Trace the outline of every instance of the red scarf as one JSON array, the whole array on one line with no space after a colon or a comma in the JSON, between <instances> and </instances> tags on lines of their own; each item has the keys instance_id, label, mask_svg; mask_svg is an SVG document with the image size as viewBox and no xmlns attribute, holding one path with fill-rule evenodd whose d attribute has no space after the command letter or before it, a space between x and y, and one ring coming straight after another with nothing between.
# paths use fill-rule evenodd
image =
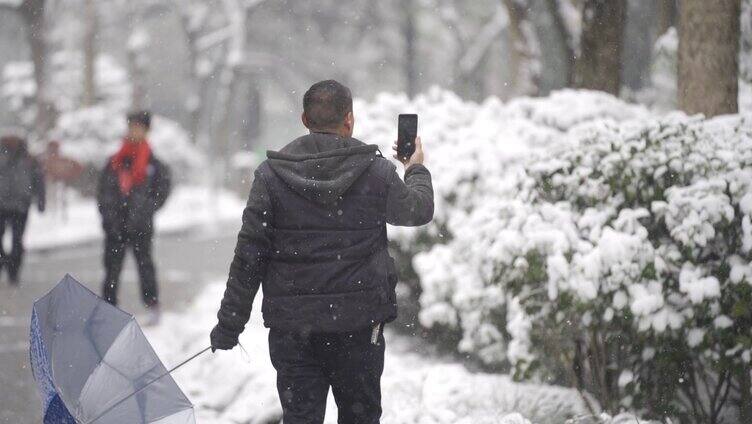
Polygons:
<instances>
[{"instance_id":1,"label":"red scarf","mask_svg":"<svg viewBox=\"0 0 752 424\"><path fill-rule=\"evenodd\" d=\"M151 155L151 150L147 141L146 140L138 142L132 142L124 141L120 150L112 158L111 165L118 177L121 194L126 195L130 194L132 188L141 184L146 180L147 170Z\"/></svg>"}]
</instances>

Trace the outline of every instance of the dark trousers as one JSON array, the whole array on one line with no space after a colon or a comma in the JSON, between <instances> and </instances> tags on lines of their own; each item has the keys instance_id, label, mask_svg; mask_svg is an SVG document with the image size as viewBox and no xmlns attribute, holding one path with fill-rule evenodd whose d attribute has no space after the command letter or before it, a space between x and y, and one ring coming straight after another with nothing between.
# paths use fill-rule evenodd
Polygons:
<instances>
[{"instance_id":1,"label":"dark trousers","mask_svg":"<svg viewBox=\"0 0 752 424\"><path fill-rule=\"evenodd\" d=\"M28 212L4 211L0 211L0 272L3 267L7 267L9 277L12 282L17 282L21 267L24 253L23 238L27 222ZM11 247L9 252L5 249L3 241L6 229L9 228L11 233Z\"/></svg>"},{"instance_id":2,"label":"dark trousers","mask_svg":"<svg viewBox=\"0 0 752 424\"><path fill-rule=\"evenodd\" d=\"M120 276L125 258L126 250L132 249L137 265L143 302L148 306L155 306L158 302L158 292L155 269L152 257L152 234L130 234L126 232L106 234L105 241L104 263L106 271L103 290L103 298L113 305L117 305L117 294Z\"/></svg>"},{"instance_id":3,"label":"dark trousers","mask_svg":"<svg viewBox=\"0 0 752 424\"><path fill-rule=\"evenodd\" d=\"M328 392L331 387L338 409L338 424L378 424L381 416L381 396L380 381L384 364L384 334L378 334L378 344L371 344L372 328L367 329L350 333L302 334L271 329L269 335L270 358L277 372L277 387L283 411L283 424L322 424L324 419Z\"/></svg>"}]
</instances>

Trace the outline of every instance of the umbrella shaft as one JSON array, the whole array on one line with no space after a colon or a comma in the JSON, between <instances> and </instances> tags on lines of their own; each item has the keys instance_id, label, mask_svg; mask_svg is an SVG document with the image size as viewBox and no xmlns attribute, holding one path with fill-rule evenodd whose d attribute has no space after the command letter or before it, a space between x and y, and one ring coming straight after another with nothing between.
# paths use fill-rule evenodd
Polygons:
<instances>
[{"instance_id":1,"label":"umbrella shaft","mask_svg":"<svg viewBox=\"0 0 752 424\"><path fill-rule=\"evenodd\" d=\"M150 381L142 387L123 398L98 415L94 418L86 422L85 424L90 424L96 421L102 417L113 409L127 400L132 397L136 395L147 388L152 384L165 376L170 374L176 370L189 362L193 360L202 354L211 349L211 345L198 352L182 362Z\"/></svg>"}]
</instances>

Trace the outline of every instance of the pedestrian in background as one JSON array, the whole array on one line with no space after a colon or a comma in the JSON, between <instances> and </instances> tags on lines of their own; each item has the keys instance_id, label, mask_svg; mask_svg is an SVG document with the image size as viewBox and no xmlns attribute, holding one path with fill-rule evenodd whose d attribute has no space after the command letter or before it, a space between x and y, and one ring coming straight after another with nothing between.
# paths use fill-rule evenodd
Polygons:
<instances>
[{"instance_id":1,"label":"pedestrian in background","mask_svg":"<svg viewBox=\"0 0 752 424\"><path fill-rule=\"evenodd\" d=\"M39 211L43 212L45 208L45 188L44 179L38 162L29 154L25 139L19 134L1 136L0 141L0 271L6 268L11 285L18 285L24 252L23 239L30 207L35 202ZM6 228L11 231L11 246L8 252L4 245L4 239Z\"/></svg>"},{"instance_id":2,"label":"pedestrian in background","mask_svg":"<svg viewBox=\"0 0 752 424\"><path fill-rule=\"evenodd\" d=\"M153 223L155 214L164 204L171 190L170 173L168 167L155 156L151 149L147 138L151 125L151 113L144 111L130 113L127 117L128 130L119 151L111 157L101 174L97 192L97 198L105 236L105 250L104 254L105 278L103 285L103 297L113 305L117 305L117 292L126 250L132 250L137 264L143 302L147 307L149 314L144 325L156 325L159 320L159 304L156 274L152 256Z\"/></svg>"}]
</instances>

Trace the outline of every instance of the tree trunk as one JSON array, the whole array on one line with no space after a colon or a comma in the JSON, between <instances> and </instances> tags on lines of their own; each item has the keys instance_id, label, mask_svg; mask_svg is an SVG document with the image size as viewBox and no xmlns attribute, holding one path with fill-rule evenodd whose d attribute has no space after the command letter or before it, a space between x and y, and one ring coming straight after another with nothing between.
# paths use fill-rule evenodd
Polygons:
<instances>
[{"instance_id":1,"label":"tree trunk","mask_svg":"<svg viewBox=\"0 0 752 424\"><path fill-rule=\"evenodd\" d=\"M403 0L403 8L404 16L403 33L405 50L404 51L404 72L406 88L406 92L410 98L414 97L417 93L418 89L418 78L416 55L415 2L412 0Z\"/></svg>"},{"instance_id":2,"label":"tree trunk","mask_svg":"<svg viewBox=\"0 0 752 424\"><path fill-rule=\"evenodd\" d=\"M262 134L263 116L263 110L262 91L258 83L261 77L257 74L251 74L249 80L248 95L246 103L246 117L243 121L245 129L245 136L241 140L241 148L247 151L251 151L260 144L257 142Z\"/></svg>"},{"instance_id":3,"label":"tree trunk","mask_svg":"<svg viewBox=\"0 0 752 424\"><path fill-rule=\"evenodd\" d=\"M232 149L231 142L231 137L237 133L233 132L235 123L233 119L235 114L241 74L240 70L236 67L231 67L224 70L220 83L224 85L220 99L220 109L222 114L217 131L217 135L212 142L216 142L217 154L225 161L229 160L229 156Z\"/></svg>"},{"instance_id":4,"label":"tree trunk","mask_svg":"<svg viewBox=\"0 0 752 424\"><path fill-rule=\"evenodd\" d=\"M737 371L737 381L739 388L739 421L747 423L752 422L752 381L750 377L750 370L745 367L741 367L741 369Z\"/></svg>"},{"instance_id":5,"label":"tree trunk","mask_svg":"<svg viewBox=\"0 0 752 424\"><path fill-rule=\"evenodd\" d=\"M580 42L580 54L575 61L575 87L605 91L615 95L619 93L621 85L621 61L626 10L626 0L585 0L583 9L582 32Z\"/></svg>"},{"instance_id":6,"label":"tree trunk","mask_svg":"<svg viewBox=\"0 0 752 424\"><path fill-rule=\"evenodd\" d=\"M576 55L574 47L574 37L567 26L559 3L560 0L547 0L547 7L554 23L556 32L559 36L560 41L562 45L566 68L566 86L571 86L574 80L574 75L575 59Z\"/></svg>"},{"instance_id":7,"label":"tree trunk","mask_svg":"<svg viewBox=\"0 0 752 424\"><path fill-rule=\"evenodd\" d=\"M147 91L145 86L146 70L145 68L143 46L137 45L137 43L132 43L128 45L127 54L127 66L132 87L131 102L131 106L132 110L144 110L147 106ZM131 37L135 36L132 33Z\"/></svg>"},{"instance_id":8,"label":"tree trunk","mask_svg":"<svg viewBox=\"0 0 752 424\"><path fill-rule=\"evenodd\" d=\"M632 90L639 90L650 84L651 80L650 72L655 41L653 34L655 28L656 12L655 4L648 2L627 1L627 5L623 53L621 58L622 62L621 69L621 84Z\"/></svg>"},{"instance_id":9,"label":"tree trunk","mask_svg":"<svg viewBox=\"0 0 752 424\"><path fill-rule=\"evenodd\" d=\"M98 17L95 0L85 0L84 9L84 25L85 29L83 37L83 54L84 58L83 69L83 91L82 102L83 106L92 106L96 101L96 38L98 30Z\"/></svg>"},{"instance_id":10,"label":"tree trunk","mask_svg":"<svg viewBox=\"0 0 752 424\"><path fill-rule=\"evenodd\" d=\"M201 93L202 81L198 71L199 57L199 53L197 45L198 34L198 30L193 27L190 16L187 11L181 11L181 25L185 38L188 55L188 66L191 86L184 106L189 114L188 131L192 144L197 145L199 136L200 123L202 116L202 106L204 102L204 98Z\"/></svg>"},{"instance_id":11,"label":"tree trunk","mask_svg":"<svg viewBox=\"0 0 752 424\"><path fill-rule=\"evenodd\" d=\"M234 119L237 109L238 90L241 85L241 78L247 76L244 64L247 52L246 48L251 38L250 26L248 24L253 8L243 10L244 14L233 16L230 20L233 30L233 34L228 41L228 51L219 81L220 87L217 98L218 102L218 108L221 117L216 128L216 133L211 140L214 154L211 159L218 160L220 170L218 184L224 185L228 177L226 172L232 149L231 138L237 135ZM236 6L240 4L229 0L225 5L229 15L233 12L233 8L228 6Z\"/></svg>"},{"instance_id":12,"label":"tree trunk","mask_svg":"<svg viewBox=\"0 0 752 424\"><path fill-rule=\"evenodd\" d=\"M511 84L514 95L534 95L538 93L539 71L540 73L537 54L537 38L530 22L528 14L530 5L526 2L521 2L517 0L502 0L507 10L509 18L509 25L508 29L510 48L510 58Z\"/></svg>"},{"instance_id":13,"label":"tree trunk","mask_svg":"<svg viewBox=\"0 0 752 424\"><path fill-rule=\"evenodd\" d=\"M656 39L667 32L668 29L675 25L676 17L676 0L658 0L656 6L657 10L656 29Z\"/></svg>"},{"instance_id":14,"label":"tree trunk","mask_svg":"<svg viewBox=\"0 0 752 424\"><path fill-rule=\"evenodd\" d=\"M678 102L680 109L690 114L702 113L707 117L738 112L738 59L740 28L740 0L720 0L716 1L698 0L682 0L679 6L678 89Z\"/></svg>"},{"instance_id":15,"label":"tree trunk","mask_svg":"<svg viewBox=\"0 0 752 424\"><path fill-rule=\"evenodd\" d=\"M56 112L46 95L46 66L47 52L45 16L45 0L25 0L19 7L20 14L25 24L27 32L26 36L30 48L32 61L34 66L34 78L36 86L35 99L36 113L34 129L38 136L42 136L53 127L56 116Z\"/></svg>"},{"instance_id":16,"label":"tree trunk","mask_svg":"<svg viewBox=\"0 0 752 424\"><path fill-rule=\"evenodd\" d=\"M191 87L186 104L189 114L189 126L188 131L193 144L197 146L201 124L201 120L203 116L203 102L204 104L203 87L205 86L204 79L200 76L198 68L199 60L199 54L195 45L196 41L195 34L186 29L189 62Z\"/></svg>"}]
</instances>

